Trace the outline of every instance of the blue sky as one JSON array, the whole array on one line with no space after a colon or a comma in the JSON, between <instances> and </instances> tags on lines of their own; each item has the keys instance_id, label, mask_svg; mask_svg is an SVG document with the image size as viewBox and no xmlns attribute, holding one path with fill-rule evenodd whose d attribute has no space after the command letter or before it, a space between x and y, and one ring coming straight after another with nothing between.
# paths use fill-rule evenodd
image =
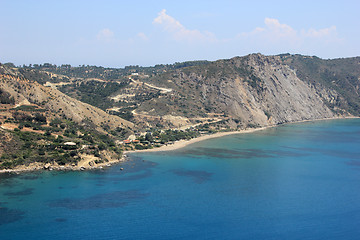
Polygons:
<instances>
[{"instance_id":1,"label":"blue sky","mask_svg":"<svg viewBox=\"0 0 360 240\"><path fill-rule=\"evenodd\" d=\"M307 55L314 55L324 58L352 57L360 55L360 1L295 1L232 1L228 0L216 1L209 0L205 1L188 0L176 1L147 1L143 0L121 1L104 0L100 1L64 0L60 1L24 0L0 0L1 11L0 18L0 62L12 62L17 65L35 63L46 63L80 65L99 65L107 67L122 67L128 65L148 66L158 64L180 62L190 60L213 60L245 55L258 52L268 55L284 53L297 53Z\"/></svg>"}]
</instances>

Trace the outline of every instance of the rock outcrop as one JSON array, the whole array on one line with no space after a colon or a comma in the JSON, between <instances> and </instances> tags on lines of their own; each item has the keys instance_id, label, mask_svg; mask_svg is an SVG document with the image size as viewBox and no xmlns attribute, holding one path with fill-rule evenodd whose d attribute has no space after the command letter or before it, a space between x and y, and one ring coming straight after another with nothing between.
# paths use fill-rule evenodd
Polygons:
<instances>
[{"instance_id":1,"label":"rock outcrop","mask_svg":"<svg viewBox=\"0 0 360 240\"><path fill-rule=\"evenodd\" d=\"M191 115L222 114L241 123L240 127L251 125L264 126L289 122L345 116L351 116L347 109L336 105L339 100L345 98L337 91L323 85L319 86L311 82L299 78L295 69L283 62L281 56L266 56L259 54L252 54L244 57L237 57L227 60L220 60L203 65L177 69L151 79L155 84L174 89L172 93L165 97L142 103L137 111L145 112L149 109L153 110L147 114L157 115L174 115L191 117Z\"/></svg>"}]
</instances>

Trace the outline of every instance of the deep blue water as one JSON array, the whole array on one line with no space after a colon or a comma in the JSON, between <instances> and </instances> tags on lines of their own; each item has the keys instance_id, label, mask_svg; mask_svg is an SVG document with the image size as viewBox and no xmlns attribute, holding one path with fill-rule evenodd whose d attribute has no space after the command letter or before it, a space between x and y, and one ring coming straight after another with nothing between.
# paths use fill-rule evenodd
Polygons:
<instances>
[{"instance_id":1,"label":"deep blue water","mask_svg":"<svg viewBox=\"0 0 360 240\"><path fill-rule=\"evenodd\" d=\"M349 119L286 125L249 134L241 134L203 141L174 152L132 154L132 161L103 170L84 172L39 172L16 175L0 175L0 239L202 239L359 239L360 233L360 119ZM120 167L124 167L125 171L120 171Z\"/></svg>"}]
</instances>

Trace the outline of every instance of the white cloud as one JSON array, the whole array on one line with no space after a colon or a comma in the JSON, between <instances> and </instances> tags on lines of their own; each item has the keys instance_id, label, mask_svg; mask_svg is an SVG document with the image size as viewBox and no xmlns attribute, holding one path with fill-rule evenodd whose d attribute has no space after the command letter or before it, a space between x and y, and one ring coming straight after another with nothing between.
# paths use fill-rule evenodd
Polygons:
<instances>
[{"instance_id":1,"label":"white cloud","mask_svg":"<svg viewBox=\"0 0 360 240\"><path fill-rule=\"evenodd\" d=\"M129 34L122 32L113 31L108 28L101 29L87 44L92 51L99 53L107 53L103 56L111 56L115 58L119 56L127 56L136 63L135 59L147 59L148 64L155 64L161 62L168 62L183 61L195 59L204 59L213 60L221 58L227 58L237 55L243 55L255 52L260 52L264 54L295 53L313 55L317 55L321 57L332 57L332 51L344 48L343 42L338 42L339 39L336 26L331 26L320 28L297 28L274 18L264 18L262 25L254 26L251 31L241 32L241 29L236 29L236 23L232 24L233 37L228 38L222 37L217 38L214 34L203 31L203 29L189 29L175 18L167 14L165 9L152 19L152 28L145 27Z\"/></svg>"},{"instance_id":2,"label":"white cloud","mask_svg":"<svg viewBox=\"0 0 360 240\"><path fill-rule=\"evenodd\" d=\"M165 9L163 9L153 21L153 24L161 26L164 31L170 34L175 40L180 41L186 41L190 42L199 41L214 41L216 40L215 35L209 32L202 32L198 30L192 30L188 29L179 22L179 21L167 14Z\"/></svg>"},{"instance_id":3,"label":"white cloud","mask_svg":"<svg viewBox=\"0 0 360 240\"><path fill-rule=\"evenodd\" d=\"M274 39L291 38L296 38L297 33L293 28L288 25L280 23L277 19L267 18L266 17L264 22L267 28L266 29L271 37Z\"/></svg>"},{"instance_id":4,"label":"white cloud","mask_svg":"<svg viewBox=\"0 0 360 240\"><path fill-rule=\"evenodd\" d=\"M227 41L229 45L242 45L242 51L251 52L261 52L265 54L275 54L287 52L304 54L317 55L324 57L329 57L329 49L341 48L344 47L344 40L339 37L335 26L319 29L312 28L306 29L296 29L289 25L281 22L277 19L271 18L264 18L264 26L257 27L253 30L249 32L244 32L239 34L234 38Z\"/></svg>"},{"instance_id":5,"label":"white cloud","mask_svg":"<svg viewBox=\"0 0 360 240\"><path fill-rule=\"evenodd\" d=\"M271 18L265 18L264 22L265 26L263 27L257 27L250 32L245 32L238 34L235 39L240 40L238 39L253 41L266 41L267 43L272 42L272 43L279 42L285 42L283 41L289 42L296 43L298 42L297 31L288 25L280 23L279 20Z\"/></svg>"},{"instance_id":6,"label":"white cloud","mask_svg":"<svg viewBox=\"0 0 360 240\"><path fill-rule=\"evenodd\" d=\"M146 41L149 39L147 35L144 33L143 32L139 32L137 35L137 37L138 37L143 40Z\"/></svg>"},{"instance_id":7,"label":"white cloud","mask_svg":"<svg viewBox=\"0 0 360 240\"><path fill-rule=\"evenodd\" d=\"M332 26L328 28L325 28L317 30L312 28L306 31L304 30L302 30L302 34L304 37L317 38L321 38L331 36L336 36L337 34L336 26Z\"/></svg>"},{"instance_id":8,"label":"white cloud","mask_svg":"<svg viewBox=\"0 0 360 240\"><path fill-rule=\"evenodd\" d=\"M337 33L336 26L332 26L328 28L325 28L317 30L313 28L306 30L296 30L290 26L286 24L282 23L277 19L269 18L265 18L264 23L266 27L256 27L252 32L238 34L237 38L247 38L251 37L260 40L275 42L286 42L289 44L297 45L301 44L305 41L312 40L317 40L327 42L337 42L342 39L338 39Z\"/></svg>"},{"instance_id":9,"label":"white cloud","mask_svg":"<svg viewBox=\"0 0 360 240\"><path fill-rule=\"evenodd\" d=\"M97 40L105 42L110 42L114 40L114 31L113 33L110 29L106 28L99 31L99 33L97 35Z\"/></svg>"}]
</instances>

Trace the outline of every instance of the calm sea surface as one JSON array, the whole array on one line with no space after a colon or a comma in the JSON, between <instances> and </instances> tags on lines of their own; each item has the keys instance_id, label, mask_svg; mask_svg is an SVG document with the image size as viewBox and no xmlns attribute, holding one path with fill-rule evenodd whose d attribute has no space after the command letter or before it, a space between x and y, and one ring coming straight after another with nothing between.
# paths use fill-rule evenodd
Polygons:
<instances>
[{"instance_id":1,"label":"calm sea surface","mask_svg":"<svg viewBox=\"0 0 360 240\"><path fill-rule=\"evenodd\" d=\"M349 119L287 125L254 133L234 135L200 142L174 152L131 154L132 161L103 170L84 172L39 172L16 175L0 175L0 239L140 239L327 239L360 239L360 119ZM120 171L120 167L124 167L124 171Z\"/></svg>"}]
</instances>

